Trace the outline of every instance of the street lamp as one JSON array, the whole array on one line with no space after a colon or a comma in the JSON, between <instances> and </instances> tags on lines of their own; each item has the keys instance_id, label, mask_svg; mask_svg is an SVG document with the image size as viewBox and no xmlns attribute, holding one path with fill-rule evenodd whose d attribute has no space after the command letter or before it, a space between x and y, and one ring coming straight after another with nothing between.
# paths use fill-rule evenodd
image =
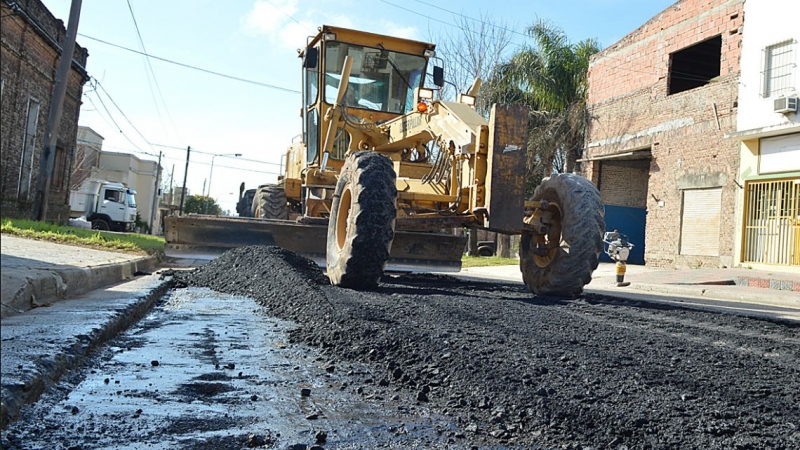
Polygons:
<instances>
[{"instance_id":1,"label":"street lamp","mask_svg":"<svg viewBox=\"0 0 800 450\"><path fill-rule=\"evenodd\" d=\"M204 213L207 213L208 205L210 200L211 194L211 183L213 174L214 160L217 156L230 157L240 157L243 155L240 153L232 153L230 154L216 154L212 156L211 163L210 171L208 181L208 195L204 210Z\"/></svg>"}]
</instances>

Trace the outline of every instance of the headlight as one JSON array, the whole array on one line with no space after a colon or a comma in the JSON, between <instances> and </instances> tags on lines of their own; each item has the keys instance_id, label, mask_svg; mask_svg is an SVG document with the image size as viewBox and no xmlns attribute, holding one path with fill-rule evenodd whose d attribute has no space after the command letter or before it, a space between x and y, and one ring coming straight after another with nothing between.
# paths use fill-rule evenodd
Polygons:
<instances>
[{"instance_id":1,"label":"headlight","mask_svg":"<svg viewBox=\"0 0 800 450\"><path fill-rule=\"evenodd\" d=\"M474 107L476 102L476 97L471 95L463 94L459 94L458 97L458 102L464 104L468 106Z\"/></svg>"},{"instance_id":2,"label":"headlight","mask_svg":"<svg viewBox=\"0 0 800 450\"><path fill-rule=\"evenodd\" d=\"M421 100L432 100L434 95L434 93L432 89L424 88L419 88L418 93L418 98Z\"/></svg>"}]
</instances>

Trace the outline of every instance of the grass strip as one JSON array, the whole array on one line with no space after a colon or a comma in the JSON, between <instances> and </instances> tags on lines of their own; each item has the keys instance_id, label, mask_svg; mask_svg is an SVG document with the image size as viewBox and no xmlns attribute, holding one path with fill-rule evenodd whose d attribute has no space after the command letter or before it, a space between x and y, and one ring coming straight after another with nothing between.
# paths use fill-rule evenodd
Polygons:
<instances>
[{"instance_id":1,"label":"grass strip","mask_svg":"<svg viewBox=\"0 0 800 450\"><path fill-rule=\"evenodd\" d=\"M3 219L0 225L0 233L26 238L42 240L71 245L78 245L97 249L121 252L154 255L162 258L164 253L165 241L163 237L131 233L119 233L84 229L44 222L21 219Z\"/></svg>"}]
</instances>

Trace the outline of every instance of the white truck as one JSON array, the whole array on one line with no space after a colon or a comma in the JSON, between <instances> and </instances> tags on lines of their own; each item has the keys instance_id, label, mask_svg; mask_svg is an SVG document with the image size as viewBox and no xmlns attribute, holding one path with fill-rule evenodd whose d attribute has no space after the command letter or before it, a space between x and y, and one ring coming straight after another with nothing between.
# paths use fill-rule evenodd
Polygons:
<instances>
[{"instance_id":1,"label":"white truck","mask_svg":"<svg viewBox=\"0 0 800 450\"><path fill-rule=\"evenodd\" d=\"M130 231L134 229L137 213L135 198L136 191L120 183L90 178L83 182L79 190L70 192L70 218L85 217L85 220L91 223L92 229L108 231Z\"/></svg>"}]
</instances>

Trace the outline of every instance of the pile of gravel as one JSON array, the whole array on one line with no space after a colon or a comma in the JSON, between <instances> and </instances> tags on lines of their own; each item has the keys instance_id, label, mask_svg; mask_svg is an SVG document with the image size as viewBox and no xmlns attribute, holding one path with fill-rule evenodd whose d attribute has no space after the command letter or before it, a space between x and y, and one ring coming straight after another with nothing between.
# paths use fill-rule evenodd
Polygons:
<instances>
[{"instance_id":1,"label":"pile of gravel","mask_svg":"<svg viewBox=\"0 0 800 450\"><path fill-rule=\"evenodd\" d=\"M451 417L458 429L447 431L455 448L472 445L558 448L787 449L800 447L800 335L796 326L738 317L629 302L588 295L572 301L533 297L523 285L458 281L450 277L413 276L385 277L376 291L364 292L331 287L321 270L309 260L280 248L255 246L235 249L202 267L176 276L178 284L207 287L220 292L253 297L274 316L298 323L291 339L318 347L333 360L367 362L374 372L362 375L349 386L355 395L405 398Z\"/></svg>"}]
</instances>

